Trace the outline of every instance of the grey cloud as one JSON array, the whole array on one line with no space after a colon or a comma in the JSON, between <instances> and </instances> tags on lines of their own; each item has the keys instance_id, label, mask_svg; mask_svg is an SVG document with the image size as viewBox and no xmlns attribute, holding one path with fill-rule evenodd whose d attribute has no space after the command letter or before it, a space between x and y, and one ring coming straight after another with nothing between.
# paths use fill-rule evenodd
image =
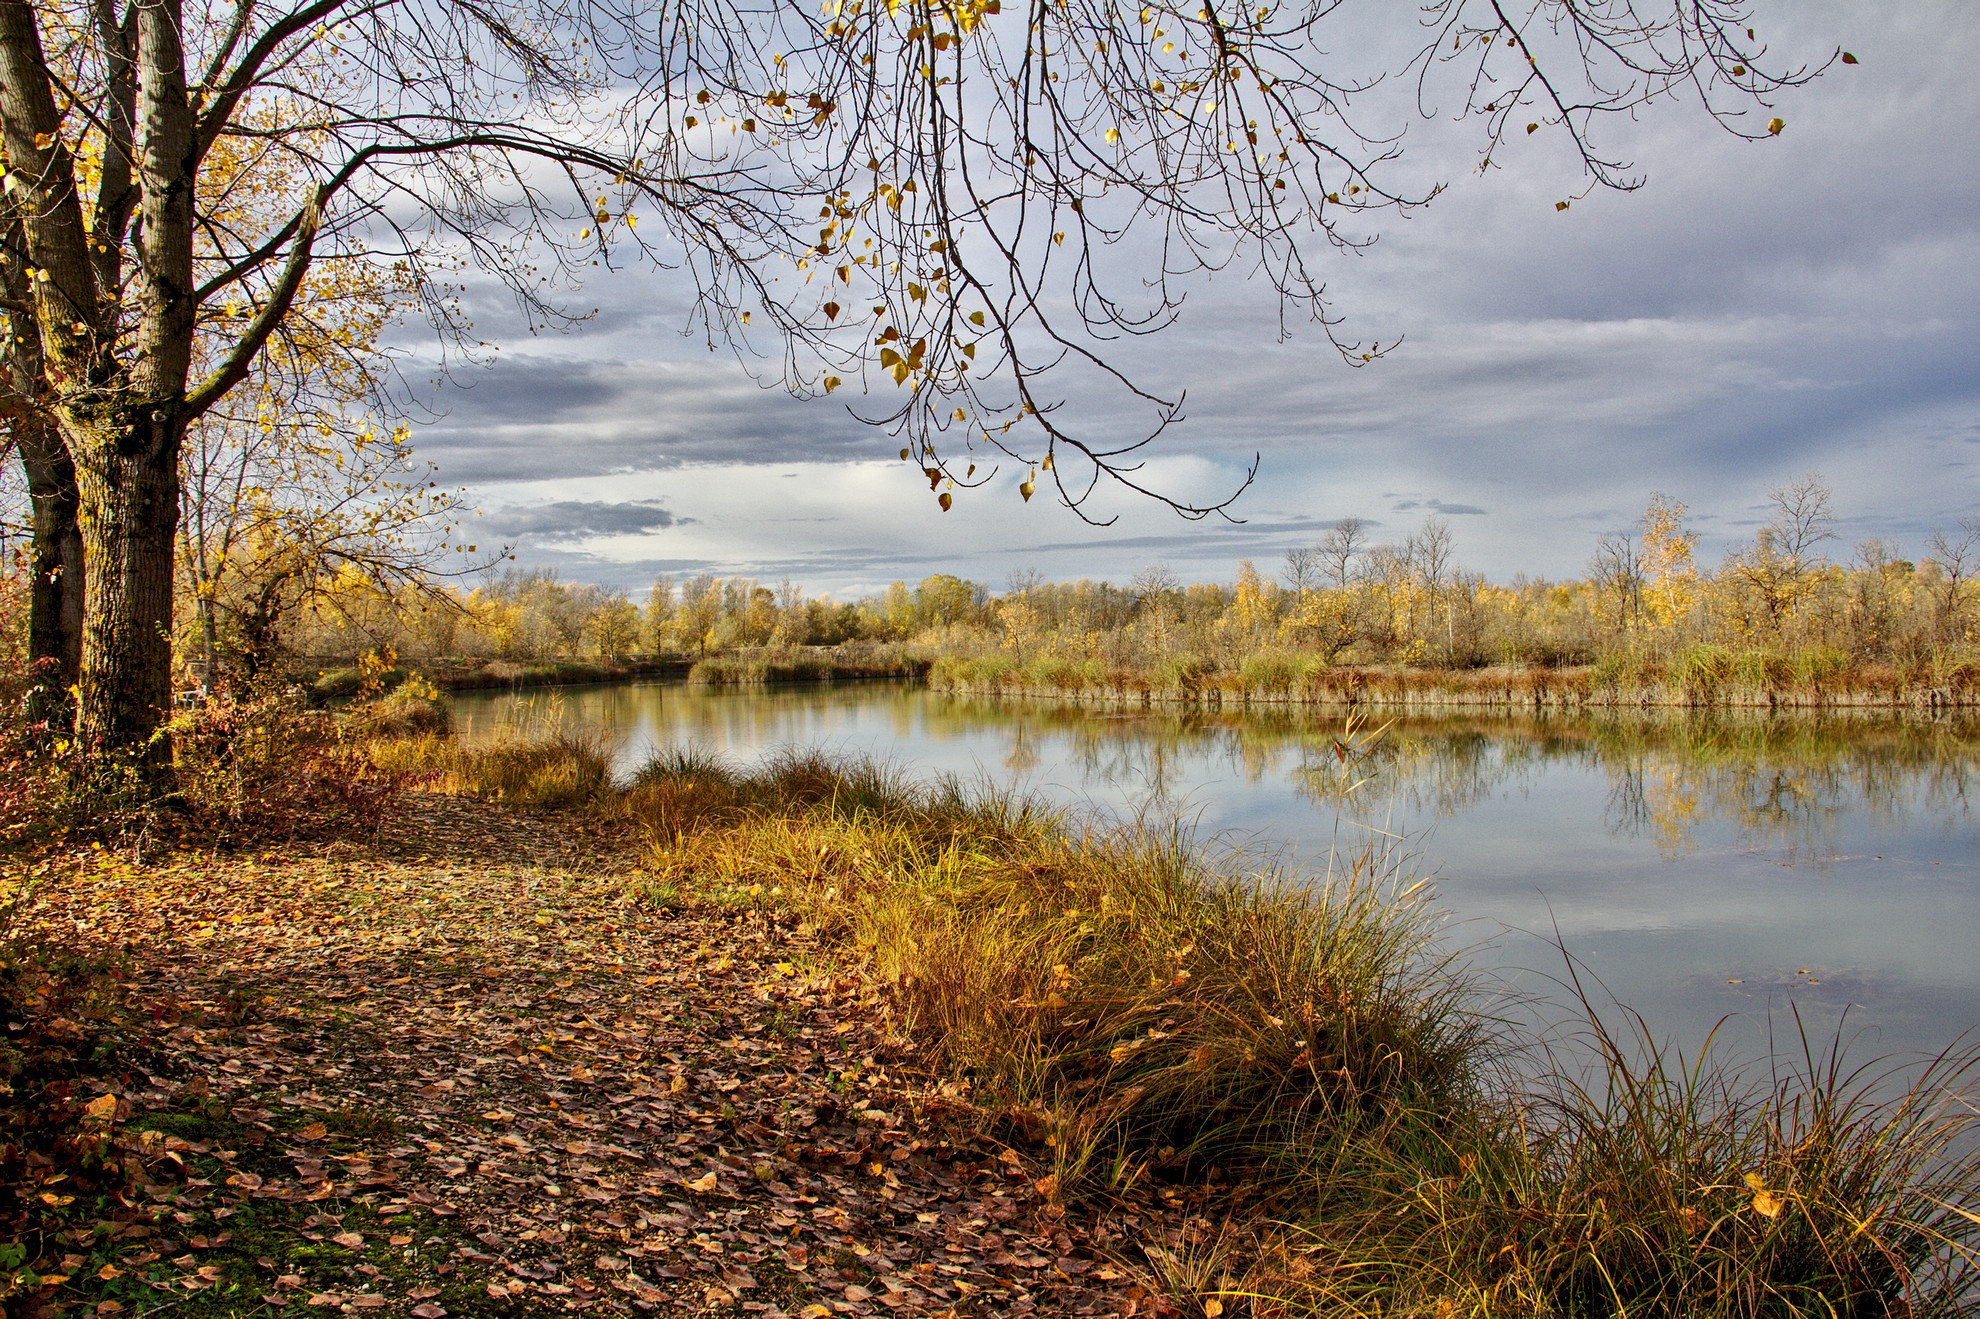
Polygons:
<instances>
[{"instance_id":1,"label":"grey cloud","mask_svg":"<svg viewBox=\"0 0 1980 1319\"><path fill-rule=\"evenodd\" d=\"M476 483L541 480L666 469L692 463L775 463L881 457L886 439L854 419L835 401L797 399L754 382L732 359L705 363L593 361L572 357L518 355L482 372L464 374L433 397L443 419L419 432L419 452L439 466L444 478Z\"/></svg>"},{"instance_id":2,"label":"grey cloud","mask_svg":"<svg viewBox=\"0 0 1980 1319\"><path fill-rule=\"evenodd\" d=\"M690 518L679 518L656 501L611 502L566 500L529 505L509 505L487 511L485 523L498 534L555 542L575 541L594 536L645 534L694 521Z\"/></svg>"},{"instance_id":3,"label":"grey cloud","mask_svg":"<svg viewBox=\"0 0 1980 1319\"><path fill-rule=\"evenodd\" d=\"M1392 507L1395 512L1406 512L1426 510L1431 513L1449 516L1472 515L1484 515L1487 510L1470 504L1450 502L1438 499L1419 499L1411 498L1397 501Z\"/></svg>"}]
</instances>

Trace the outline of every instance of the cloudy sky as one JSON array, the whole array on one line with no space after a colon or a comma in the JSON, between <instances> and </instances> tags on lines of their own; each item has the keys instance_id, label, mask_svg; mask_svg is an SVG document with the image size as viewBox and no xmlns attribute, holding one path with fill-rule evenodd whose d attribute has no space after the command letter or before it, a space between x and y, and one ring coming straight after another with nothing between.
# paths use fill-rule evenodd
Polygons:
<instances>
[{"instance_id":1,"label":"cloudy sky","mask_svg":"<svg viewBox=\"0 0 1980 1319\"><path fill-rule=\"evenodd\" d=\"M1758 8L1779 51L1817 59L1841 45L1861 60L1781 99L1784 133L1756 144L1721 133L1692 106L1666 105L1609 130L1608 144L1648 176L1644 189L1553 206L1582 183L1544 134L1514 145L1486 176L1464 168L1475 139L1437 120L1410 125L1411 168L1453 184L1426 212L1386 225L1367 253L1327 257L1329 291L1351 337L1404 342L1390 358L1351 371L1312 328L1282 341L1271 292L1234 274L1195 285L1181 322L1130 358L1146 377L1187 387L1187 420L1162 437L1149 470L1162 489L1198 500L1226 494L1256 452L1261 472L1228 521L1185 522L1156 504L1115 501L1116 525L1095 530L1043 497L1023 505L1012 488L969 494L944 516L888 435L861 426L840 400L798 401L682 332L683 292L663 271L622 272L582 293L601 313L569 334L526 334L521 317L491 297L477 321L498 346L494 366L457 372L430 399L440 416L419 430L418 449L481 508L480 539L515 543L518 562L640 592L658 572L743 574L845 596L941 570L1001 586L1015 569L1122 580L1159 561L1187 580L1230 579L1243 556L1273 571L1284 550L1351 514L1398 541L1435 511L1450 520L1460 562L1491 577L1580 575L1600 534L1629 526L1657 490L1689 502L1707 563L1765 521L1767 490L1814 471L1833 486L1840 558L1874 534L1917 556L1928 532L1980 511L1980 85L1980 19L1969 0L1920 0L1873 6L1836 0L1768 0Z\"/></svg>"}]
</instances>

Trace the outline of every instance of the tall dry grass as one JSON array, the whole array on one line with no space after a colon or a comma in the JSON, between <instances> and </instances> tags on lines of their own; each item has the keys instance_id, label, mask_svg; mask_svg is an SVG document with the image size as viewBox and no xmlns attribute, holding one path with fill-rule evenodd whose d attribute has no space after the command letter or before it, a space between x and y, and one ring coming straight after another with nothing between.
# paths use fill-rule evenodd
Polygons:
<instances>
[{"instance_id":1,"label":"tall dry grass","mask_svg":"<svg viewBox=\"0 0 1980 1319\"><path fill-rule=\"evenodd\" d=\"M649 863L665 891L730 905L786 907L828 934L877 986L926 1067L967 1081L985 1119L1042 1144L1043 1192L1058 1198L1129 1195L1153 1185L1218 1186L1271 1212L1149 1263L1207 1309L1290 1315L1949 1315L1973 1313L1980 1276L1980 1153L1974 1048L1947 1053L1895 1088L1896 1063L1859 1067L1805 1042L1756 1076L1711 1053L1686 1061L1658 1044L1640 1018L1590 1010L1579 1046L1550 1054L1510 1030L1439 938L1436 908L1380 848L1347 855L1319 878L1209 861L1184 832L1158 828L1096 829L1015 797L909 785L884 767L789 754L752 774L690 752L637 775L626 807L649 827Z\"/></svg>"}]
</instances>

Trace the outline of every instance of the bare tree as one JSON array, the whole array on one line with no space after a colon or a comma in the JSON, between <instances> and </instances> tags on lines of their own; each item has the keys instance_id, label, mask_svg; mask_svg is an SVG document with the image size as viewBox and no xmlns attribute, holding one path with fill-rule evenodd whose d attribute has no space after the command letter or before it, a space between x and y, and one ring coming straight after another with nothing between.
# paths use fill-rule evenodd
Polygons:
<instances>
[{"instance_id":1,"label":"bare tree","mask_svg":"<svg viewBox=\"0 0 1980 1319\"><path fill-rule=\"evenodd\" d=\"M1405 542L1402 553L1423 584L1433 609L1441 602L1446 623L1446 658L1455 651L1453 609L1447 585L1455 569L1453 538L1448 521L1433 514L1427 516L1422 527Z\"/></svg>"},{"instance_id":2,"label":"bare tree","mask_svg":"<svg viewBox=\"0 0 1980 1319\"><path fill-rule=\"evenodd\" d=\"M1928 537L1927 550L1940 573L1934 597L1934 625L1938 640L1943 644L1954 642L1964 637L1970 584L1976 570L1980 568L1980 517L1970 516L1959 520L1954 531L1936 530Z\"/></svg>"},{"instance_id":3,"label":"bare tree","mask_svg":"<svg viewBox=\"0 0 1980 1319\"><path fill-rule=\"evenodd\" d=\"M1413 566L1433 598L1441 591L1454 566L1453 538L1448 521L1435 515L1429 515L1419 530L1405 542L1403 553Z\"/></svg>"},{"instance_id":4,"label":"bare tree","mask_svg":"<svg viewBox=\"0 0 1980 1319\"><path fill-rule=\"evenodd\" d=\"M1818 546L1836 538L1831 489L1820 473L1811 473L1768 492L1776 511L1763 533L1773 552L1788 562L1797 571L1804 571L1823 563Z\"/></svg>"},{"instance_id":5,"label":"bare tree","mask_svg":"<svg viewBox=\"0 0 1980 1319\"><path fill-rule=\"evenodd\" d=\"M1337 588L1345 588L1354 577L1356 560L1366 551L1367 533L1365 523L1358 517L1349 516L1338 520L1323 536L1315 548L1324 572Z\"/></svg>"},{"instance_id":6,"label":"bare tree","mask_svg":"<svg viewBox=\"0 0 1980 1319\"><path fill-rule=\"evenodd\" d=\"M506 281L532 326L554 322L584 275L642 254L687 272L700 331L754 353L756 333L799 393L829 393L851 379L890 395L864 414L896 432L943 507L1013 458L1080 512L1103 483L1150 495L1139 451L1179 415L1180 396L1133 381L1105 356L1111 338L1160 330L1177 316L1188 275L1243 260L1355 364L1383 350L1342 336L1324 300L1318 255L1365 244L1374 212L1409 210L1434 196L1396 183L1397 138L1358 130L1353 95L1381 71L1342 66L1337 3L1289 8L1164 0L1128 20L1111 0L1069 0L1003 13L1000 0L835 3L540 0L493 6L451 0L0 0L0 123L9 173L0 206L0 412L45 426L74 470L33 482L52 544L80 527L85 585L75 730L87 747L140 749L155 773L165 758L153 731L167 703L179 457L185 433L270 351L321 255L374 249L413 264L436 314L447 310L436 256L471 261ZM1453 92L1482 132L1484 158L1531 123L1561 134L1595 186L1635 187L1629 168L1598 144L1598 124L1663 95L1692 94L1729 130L1762 139L1768 129L1742 116L1814 70L1769 68L1739 0L1557 0L1514 14L1492 0L1434 0L1397 21L1423 27L1412 74ZM1066 422L1047 375L1107 381L1145 411L1146 426L1116 441ZM227 152L263 157L299 185L251 215L208 194L212 170ZM1167 503L1193 517L1224 508L1229 491Z\"/></svg>"},{"instance_id":7,"label":"bare tree","mask_svg":"<svg viewBox=\"0 0 1980 1319\"><path fill-rule=\"evenodd\" d=\"M1317 547L1291 547L1284 552L1284 564L1279 577L1296 596L1302 596L1319 583L1324 567L1321 552Z\"/></svg>"},{"instance_id":8,"label":"bare tree","mask_svg":"<svg viewBox=\"0 0 1980 1319\"><path fill-rule=\"evenodd\" d=\"M1768 492L1775 514L1758 532L1754 546L1727 559L1727 574L1746 585L1755 595L1767 625L1777 633L1786 627L1826 563L1819 546L1835 537L1830 488L1820 475L1812 473Z\"/></svg>"},{"instance_id":9,"label":"bare tree","mask_svg":"<svg viewBox=\"0 0 1980 1319\"><path fill-rule=\"evenodd\" d=\"M1626 631L1641 614L1644 574L1635 536L1627 532L1602 534L1589 564L1590 574L1599 592L1613 595L1616 599L1618 626Z\"/></svg>"},{"instance_id":10,"label":"bare tree","mask_svg":"<svg viewBox=\"0 0 1980 1319\"><path fill-rule=\"evenodd\" d=\"M1164 613L1182 590L1180 580L1167 564L1158 562L1149 564L1136 573L1129 585L1129 591L1138 610Z\"/></svg>"}]
</instances>

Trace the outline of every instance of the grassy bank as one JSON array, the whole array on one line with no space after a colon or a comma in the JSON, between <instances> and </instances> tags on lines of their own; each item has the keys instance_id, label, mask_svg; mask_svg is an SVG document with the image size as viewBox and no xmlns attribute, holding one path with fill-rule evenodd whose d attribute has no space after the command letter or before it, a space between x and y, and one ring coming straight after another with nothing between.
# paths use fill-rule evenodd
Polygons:
<instances>
[{"instance_id":1,"label":"grassy bank","mask_svg":"<svg viewBox=\"0 0 1980 1319\"><path fill-rule=\"evenodd\" d=\"M399 666L370 670L358 665L321 670L305 684L313 701L338 701L354 698L370 684L373 690L391 690L417 676L441 691L452 691L590 684L685 676L693 666L690 660L674 657L649 657L612 660L563 660L540 662L430 660L415 669Z\"/></svg>"},{"instance_id":2,"label":"grassy bank","mask_svg":"<svg viewBox=\"0 0 1980 1319\"><path fill-rule=\"evenodd\" d=\"M1211 864L1175 831L1091 829L1020 799L972 796L949 784L916 787L877 767L789 754L748 775L702 755L677 751L644 766L624 788L598 788L591 808L630 822L644 842L631 894L651 908L747 912L813 932L873 988L928 1081L1033 1159L1034 1191L1074 1212L1191 1196L1221 1228L1151 1256L1171 1293L1200 1314L1685 1315L1972 1314L1980 1248L1974 1049L1946 1055L1899 1087L1879 1064L1856 1068L1816 1041L1755 1071L1670 1056L1626 1013L1589 1011L1584 1041L1570 1059L1514 1033L1438 941L1436 908L1373 850L1338 857L1325 877ZM456 789L511 800L573 800L577 783L603 783L602 749L572 738L451 753L429 743Z\"/></svg>"},{"instance_id":3,"label":"grassy bank","mask_svg":"<svg viewBox=\"0 0 1980 1319\"><path fill-rule=\"evenodd\" d=\"M1622 654L1582 666L1501 665L1462 669L1385 665L1336 665L1298 650L1260 650L1233 664L1184 655L1127 667L1050 652L1024 659L1002 652L941 655L933 661L928 680L935 689L971 695L1015 696L1108 704L1172 703L1208 707L1306 704L1377 709L1478 708L1553 710L1636 708L1881 708L1934 710L1970 707L1980 700L1980 662L1942 658L1909 665L1852 663L1832 652L1737 651L1700 644L1666 659Z\"/></svg>"},{"instance_id":4,"label":"grassy bank","mask_svg":"<svg viewBox=\"0 0 1980 1319\"><path fill-rule=\"evenodd\" d=\"M751 686L781 683L822 683L884 679L915 680L926 678L931 663L926 657L897 647L858 644L833 647L794 647L757 649L703 659L694 665L687 678L693 686Z\"/></svg>"}]
</instances>

